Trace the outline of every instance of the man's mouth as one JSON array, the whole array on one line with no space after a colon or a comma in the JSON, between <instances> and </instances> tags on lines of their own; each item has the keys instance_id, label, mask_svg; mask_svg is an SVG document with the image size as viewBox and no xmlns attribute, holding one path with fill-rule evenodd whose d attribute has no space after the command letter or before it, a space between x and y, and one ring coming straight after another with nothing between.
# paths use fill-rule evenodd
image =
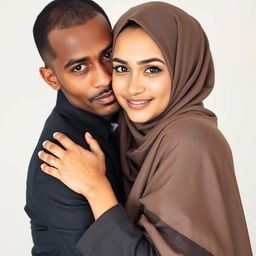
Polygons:
<instances>
[{"instance_id":1,"label":"man's mouth","mask_svg":"<svg viewBox=\"0 0 256 256\"><path fill-rule=\"evenodd\" d=\"M93 97L91 101L96 103L105 105L112 104L116 99L114 94L112 90L112 88L107 88L109 89L105 89L98 94L97 96Z\"/></svg>"}]
</instances>

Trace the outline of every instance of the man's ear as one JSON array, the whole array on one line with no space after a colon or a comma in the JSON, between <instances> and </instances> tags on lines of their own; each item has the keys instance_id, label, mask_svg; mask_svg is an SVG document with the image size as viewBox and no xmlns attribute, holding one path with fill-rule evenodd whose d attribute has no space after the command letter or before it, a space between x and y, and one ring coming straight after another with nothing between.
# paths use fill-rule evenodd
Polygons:
<instances>
[{"instance_id":1,"label":"man's ear","mask_svg":"<svg viewBox=\"0 0 256 256\"><path fill-rule=\"evenodd\" d=\"M43 67L42 66L39 70L41 76L45 81L47 84L51 86L54 90L58 90L60 89L60 85L57 78L51 68Z\"/></svg>"}]
</instances>

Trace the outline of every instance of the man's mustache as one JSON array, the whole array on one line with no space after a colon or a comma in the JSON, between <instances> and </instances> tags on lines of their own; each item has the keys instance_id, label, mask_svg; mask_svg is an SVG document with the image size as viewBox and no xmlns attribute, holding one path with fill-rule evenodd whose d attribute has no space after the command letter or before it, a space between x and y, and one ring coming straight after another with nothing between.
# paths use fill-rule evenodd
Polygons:
<instances>
[{"instance_id":1,"label":"man's mustache","mask_svg":"<svg viewBox=\"0 0 256 256\"><path fill-rule=\"evenodd\" d=\"M97 94L89 99L90 103L91 102L96 98L100 97L102 95L109 92L111 89L112 91L112 87L107 87L109 88L106 88L101 91Z\"/></svg>"}]
</instances>

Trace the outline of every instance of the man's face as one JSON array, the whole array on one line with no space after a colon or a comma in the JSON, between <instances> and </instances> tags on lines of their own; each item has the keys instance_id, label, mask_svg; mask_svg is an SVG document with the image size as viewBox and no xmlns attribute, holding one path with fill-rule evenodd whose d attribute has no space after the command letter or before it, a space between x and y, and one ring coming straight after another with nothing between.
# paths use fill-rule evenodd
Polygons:
<instances>
[{"instance_id":1,"label":"man's face","mask_svg":"<svg viewBox=\"0 0 256 256\"><path fill-rule=\"evenodd\" d=\"M48 70L52 70L52 77L47 79L49 84L49 79L54 83L50 85L55 89L61 89L71 104L77 107L106 118L118 110L119 106L113 93L111 84L112 64L112 34L108 24L104 17L100 13L98 15L81 25L71 28L51 31L48 36L49 42L57 56L50 64Z\"/></svg>"}]
</instances>

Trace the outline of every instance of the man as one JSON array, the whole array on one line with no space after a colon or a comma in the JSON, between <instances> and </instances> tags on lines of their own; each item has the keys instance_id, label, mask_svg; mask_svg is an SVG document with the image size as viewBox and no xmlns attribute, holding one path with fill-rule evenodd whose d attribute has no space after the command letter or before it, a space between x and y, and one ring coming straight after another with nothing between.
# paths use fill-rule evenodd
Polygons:
<instances>
[{"instance_id":1,"label":"man","mask_svg":"<svg viewBox=\"0 0 256 256\"><path fill-rule=\"evenodd\" d=\"M42 148L42 142L46 140L52 140L53 133L57 131L62 132L70 137L73 141L87 149L90 149L83 138L86 131L90 132L93 137L97 139L106 155L107 176L119 200L122 201L122 193L119 161L115 137L111 129L111 122L119 107L111 88L111 75L112 67L111 58L112 36L110 23L104 11L97 4L90 0L55 0L48 4L38 16L34 25L34 38L41 57L46 66L39 69L42 77L57 92L57 103L46 122L34 152L29 166L27 182L27 196L25 209L31 220L31 226L34 245L31 255L81 255L75 247L76 243L94 220L89 204L83 196L72 191L56 179L44 173L39 169L42 163L37 154Z\"/></svg>"}]
</instances>

